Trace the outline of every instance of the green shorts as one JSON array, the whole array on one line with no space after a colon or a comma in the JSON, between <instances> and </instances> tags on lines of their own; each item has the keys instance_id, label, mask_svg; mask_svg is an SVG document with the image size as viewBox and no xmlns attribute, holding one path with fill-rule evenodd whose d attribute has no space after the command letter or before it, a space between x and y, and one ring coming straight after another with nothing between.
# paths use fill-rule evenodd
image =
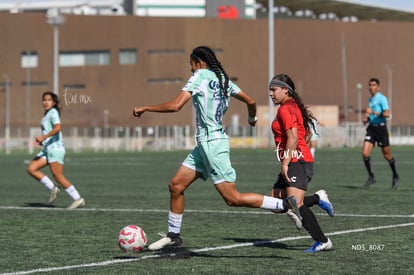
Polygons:
<instances>
[{"instance_id":1,"label":"green shorts","mask_svg":"<svg viewBox=\"0 0 414 275\"><path fill-rule=\"evenodd\" d=\"M60 149L60 148L58 149L49 149L46 151L44 150L40 152L36 155L36 159L41 158L46 158L48 163L59 162L57 163L64 164L65 149Z\"/></svg>"},{"instance_id":2,"label":"green shorts","mask_svg":"<svg viewBox=\"0 0 414 275\"><path fill-rule=\"evenodd\" d=\"M214 184L218 184L224 182L236 182L236 173L231 164L230 157L229 139L213 139L215 140L204 141L200 141L190 154L186 158L182 164L185 166L202 174L203 180L207 180L209 176Z\"/></svg>"}]
</instances>

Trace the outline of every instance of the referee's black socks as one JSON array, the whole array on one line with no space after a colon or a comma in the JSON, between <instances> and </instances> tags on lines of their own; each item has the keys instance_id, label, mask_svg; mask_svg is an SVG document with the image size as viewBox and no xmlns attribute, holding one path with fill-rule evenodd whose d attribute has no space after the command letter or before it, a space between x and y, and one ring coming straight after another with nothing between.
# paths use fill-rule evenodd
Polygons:
<instances>
[{"instance_id":1,"label":"referee's black socks","mask_svg":"<svg viewBox=\"0 0 414 275\"><path fill-rule=\"evenodd\" d=\"M396 177L398 177L398 175L396 169L396 162L394 158L392 158L392 159L388 161L390 166L392 170L393 175L394 179Z\"/></svg>"},{"instance_id":2,"label":"referee's black socks","mask_svg":"<svg viewBox=\"0 0 414 275\"><path fill-rule=\"evenodd\" d=\"M369 157L363 157L363 160L366 168L368 172L369 176L373 177L374 176L371 162L371 158Z\"/></svg>"}]
</instances>

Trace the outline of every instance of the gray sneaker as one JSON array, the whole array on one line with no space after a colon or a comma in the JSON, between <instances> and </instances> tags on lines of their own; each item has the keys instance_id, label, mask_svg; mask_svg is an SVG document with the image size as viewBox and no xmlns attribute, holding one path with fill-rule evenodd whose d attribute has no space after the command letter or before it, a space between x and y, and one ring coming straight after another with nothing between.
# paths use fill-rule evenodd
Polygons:
<instances>
[{"instance_id":1,"label":"gray sneaker","mask_svg":"<svg viewBox=\"0 0 414 275\"><path fill-rule=\"evenodd\" d=\"M392 189L396 190L398 188L399 182L400 179L398 175L394 177L393 176L392 185Z\"/></svg>"},{"instance_id":2,"label":"gray sneaker","mask_svg":"<svg viewBox=\"0 0 414 275\"><path fill-rule=\"evenodd\" d=\"M48 203L50 204L54 202L56 200L57 196L60 191L60 189L58 187L54 186L51 191L50 196Z\"/></svg>"},{"instance_id":3,"label":"gray sneaker","mask_svg":"<svg viewBox=\"0 0 414 275\"><path fill-rule=\"evenodd\" d=\"M297 205L297 201L295 197L294 196L290 196L286 198L287 201L290 207L290 208L294 214L296 214L297 218L298 217L301 221L302 219L299 209Z\"/></svg>"},{"instance_id":4,"label":"gray sneaker","mask_svg":"<svg viewBox=\"0 0 414 275\"><path fill-rule=\"evenodd\" d=\"M182 245L183 244L183 240L180 235L181 234L177 233L169 232L166 236L165 233L160 233L158 234L164 237L161 239L149 245L148 248L150 250L159 250L165 247L169 246L173 246L177 247Z\"/></svg>"},{"instance_id":5,"label":"gray sneaker","mask_svg":"<svg viewBox=\"0 0 414 275\"><path fill-rule=\"evenodd\" d=\"M363 186L365 188L369 188L370 186L371 185L376 183L376 180L374 175L370 176L369 177Z\"/></svg>"},{"instance_id":6,"label":"gray sneaker","mask_svg":"<svg viewBox=\"0 0 414 275\"><path fill-rule=\"evenodd\" d=\"M298 216L290 209L286 212L286 213L289 218L291 219L295 226L298 230L301 230L302 226L302 222Z\"/></svg>"},{"instance_id":7,"label":"gray sneaker","mask_svg":"<svg viewBox=\"0 0 414 275\"><path fill-rule=\"evenodd\" d=\"M74 201L73 200L72 204L67 207L67 209L74 209L79 208L85 206L85 200L82 198L79 199Z\"/></svg>"}]
</instances>

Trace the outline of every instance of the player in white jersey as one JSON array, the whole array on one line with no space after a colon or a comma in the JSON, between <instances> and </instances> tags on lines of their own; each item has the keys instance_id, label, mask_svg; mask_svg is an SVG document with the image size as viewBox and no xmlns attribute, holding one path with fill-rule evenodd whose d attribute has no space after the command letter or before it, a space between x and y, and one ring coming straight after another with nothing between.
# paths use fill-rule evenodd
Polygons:
<instances>
[{"instance_id":1,"label":"player in white jersey","mask_svg":"<svg viewBox=\"0 0 414 275\"><path fill-rule=\"evenodd\" d=\"M185 201L184 192L197 178L207 179L210 177L216 188L228 206L259 208L275 211L287 211L291 208L293 212L299 214L295 198L280 199L253 193L239 193L236 187L236 173L231 164L229 142L228 137L223 129L222 120L225 113L229 106L230 98L233 97L245 103L248 110L248 122L251 126L255 126L257 120L256 113L256 104L254 99L240 89L237 85L230 81L227 74L218 60L213 50L205 46L201 46L194 49L190 57L191 70L193 74L176 97L171 101L161 104L148 106L134 107L132 115L139 117L145 112L178 112L191 98L196 112L196 122L197 126L196 135L196 146L183 162L169 184L170 196L170 209L168 217L168 234L158 241L149 245L149 250L158 250L168 246L180 246L183 242L180 233Z\"/></svg>"},{"instance_id":2,"label":"player in white jersey","mask_svg":"<svg viewBox=\"0 0 414 275\"><path fill-rule=\"evenodd\" d=\"M41 121L41 125L42 135L36 137L36 142L44 147L30 163L27 169L27 173L42 183L51 192L49 200L49 203L53 203L55 200L60 190L50 179L47 175L40 171L44 167L48 165L54 178L73 200L73 202L67 207L70 209L81 207L85 205L85 201L80 195L74 185L69 182L64 175L63 170L65 151L62 135L59 105L59 100L57 95L51 92L45 92L42 96L42 103L45 113Z\"/></svg>"}]
</instances>

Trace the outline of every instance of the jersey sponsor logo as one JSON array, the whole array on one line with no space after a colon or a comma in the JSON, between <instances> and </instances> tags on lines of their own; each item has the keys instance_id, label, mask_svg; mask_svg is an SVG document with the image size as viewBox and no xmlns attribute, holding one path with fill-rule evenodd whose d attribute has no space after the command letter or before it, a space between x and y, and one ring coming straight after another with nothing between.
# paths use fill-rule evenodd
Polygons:
<instances>
[{"instance_id":1,"label":"jersey sponsor logo","mask_svg":"<svg viewBox=\"0 0 414 275\"><path fill-rule=\"evenodd\" d=\"M210 89L215 90L213 91L218 91L220 90L220 86L218 81L214 80L210 80L208 85Z\"/></svg>"}]
</instances>

